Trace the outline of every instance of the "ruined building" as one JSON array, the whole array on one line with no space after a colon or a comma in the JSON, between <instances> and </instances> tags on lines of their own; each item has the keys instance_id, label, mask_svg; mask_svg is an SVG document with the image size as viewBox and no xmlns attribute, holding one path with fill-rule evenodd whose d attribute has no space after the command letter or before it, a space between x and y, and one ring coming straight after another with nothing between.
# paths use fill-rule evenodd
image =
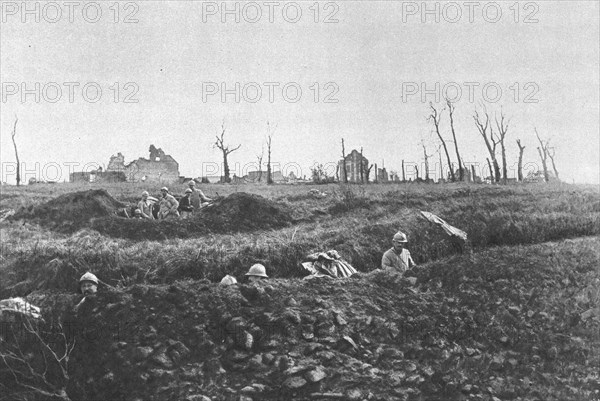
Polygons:
<instances>
[{"instance_id":1,"label":"ruined building","mask_svg":"<svg viewBox=\"0 0 600 401\"><path fill-rule=\"evenodd\" d=\"M389 182L389 178L388 173L385 167L383 168L377 168L377 165L375 165L375 166L377 173L376 181L379 183L385 183Z\"/></svg>"},{"instance_id":2,"label":"ruined building","mask_svg":"<svg viewBox=\"0 0 600 401\"><path fill-rule=\"evenodd\" d=\"M172 156L165 154L163 150L151 144L149 150L150 155L149 159L139 158L126 165L124 163L124 157L120 152L115 156L111 156L106 172L124 172L127 181L132 182L152 182L165 183L174 182L179 179L179 164Z\"/></svg>"},{"instance_id":3,"label":"ruined building","mask_svg":"<svg viewBox=\"0 0 600 401\"><path fill-rule=\"evenodd\" d=\"M346 173L348 178L347 182L357 183L366 182L368 181L367 176L368 178L369 161L356 150L355 149L346 156L344 161L340 160L339 163L338 168L341 182L344 182L344 162L346 166Z\"/></svg>"}]
</instances>

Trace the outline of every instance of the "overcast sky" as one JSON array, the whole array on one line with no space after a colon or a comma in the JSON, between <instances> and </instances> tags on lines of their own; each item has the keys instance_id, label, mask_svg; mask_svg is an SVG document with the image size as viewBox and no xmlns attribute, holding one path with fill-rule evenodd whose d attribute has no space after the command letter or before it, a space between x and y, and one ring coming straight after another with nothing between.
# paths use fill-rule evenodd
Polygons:
<instances>
[{"instance_id":1,"label":"overcast sky","mask_svg":"<svg viewBox=\"0 0 600 401\"><path fill-rule=\"evenodd\" d=\"M27 2L32 13L25 13L20 2L2 1L0 76L2 83L0 134L2 180L14 183L14 153L10 137L15 115L19 117L16 136L22 163L40 179L55 179L60 165L60 179L68 179L69 168L79 170L92 161L106 166L111 155L122 152L126 162L147 156L150 143L177 159L182 176L216 175L215 165L221 162L220 152L212 146L223 119L226 127L225 143L242 147L230 155L232 169L239 174L252 170L267 134L267 120L274 127L272 160L288 172L298 168L309 177L312 164L335 162L341 153L340 139L344 137L347 151L363 148L366 158L390 170L400 170L401 163L423 163L422 140L436 162L438 142L427 119L430 101L436 102L437 95L456 97L455 126L460 150L465 161L485 165L486 149L471 116L484 100L491 115L502 110L511 121L506 141L509 166L517 165L517 138L526 146L524 160L539 165L534 128L555 148L557 168L566 182L600 183L599 90L599 3L595 1L479 2L427 2L430 13L423 13L422 2L362 1L250 3L243 2L153 1L80 3L70 7L63 3ZM447 109L442 115L442 136L451 139ZM448 144L454 158L453 144Z\"/></svg>"}]
</instances>

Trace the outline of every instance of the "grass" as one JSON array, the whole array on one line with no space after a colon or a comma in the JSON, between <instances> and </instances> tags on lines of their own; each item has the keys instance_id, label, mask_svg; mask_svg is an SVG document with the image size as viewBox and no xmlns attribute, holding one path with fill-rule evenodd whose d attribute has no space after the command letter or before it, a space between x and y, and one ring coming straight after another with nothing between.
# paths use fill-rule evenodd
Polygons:
<instances>
[{"instance_id":1,"label":"grass","mask_svg":"<svg viewBox=\"0 0 600 401\"><path fill-rule=\"evenodd\" d=\"M390 246L390 237L400 228L409 235L411 252L417 263L426 263L457 253L458 249L440 230L420 217L419 210L428 210L467 232L476 252L493 246L532 244L555 240L600 234L600 196L594 187L563 185L530 185L498 186L455 184L441 185L403 184L357 186L332 184L318 187L329 194L326 198L316 199L307 194L311 186L303 185L258 186L248 185L201 185L208 195L226 195L239 191L256 193L292 208L300 223L282 229L247 233L211 234L196 238L169 239L162 241L135 241L108 237L88 229L67 236L26 223L1 223L0 228L1 244L0 261L0 297L23 295L37 289L73 290L76 279L85 271L93 271L105 282L116 287L136 283L167 283L187 278L217 281L227 273L241 277L252 263L264 263L270 275L277 277L295 277L303 274L300 264L308 254L334 248L359 271L378 269L382 253ZM41 204L61 194L89 188L104 188L117 199L124 202L133 202L144 189L155 192L159 189L137 184L64 184L3 187L0 202L0 208ZM172 190L183 190L185 185L180 185Z\"/></svg>"}]
</instances>

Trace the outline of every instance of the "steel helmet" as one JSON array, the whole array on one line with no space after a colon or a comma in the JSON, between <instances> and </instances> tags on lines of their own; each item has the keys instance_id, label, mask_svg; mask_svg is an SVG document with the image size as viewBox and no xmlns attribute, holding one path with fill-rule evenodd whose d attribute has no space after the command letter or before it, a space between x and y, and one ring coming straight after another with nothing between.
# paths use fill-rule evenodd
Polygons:
<instances>
[{"instance_id":1,"label":"steel helmet","mask_svg":"<svg viewBox=\"0 0 600 401\"><path fill-rule=\"evenodd\" d=\"M407 235L402 232L398 231L393 237L393 241L397 242L406 243L408 242Z\"/></svg>"},{"instance_id":2,"label":"steel helmet","mask_svg":"<svg viewBox=\"0 0 600 401\"><path fill-rule=\"evenodd\" d=\"M230 285L237 284L237 282L236 278L230 275L225 275L227 276L224 276L220 283L220 284L225 285Z\"/></svg>"},{"instance_id":3,"label":"steel helmet","mask_svg":"<svg viewBox=\"0 0 600 401\"><path fill-rule=\"evenodd\" d=\"M266 267L261 264L255 264L250 267L250 268L246 276L255 276L268 278L267 274L266 273Z\"/></svg>"},{"instance_id":4,"label":"steel helmet","mask_svg":"<svg viewBox=\"0 0 600 401\"><path fill-rule=\"evenodd\" d=\"M189 188L188 188L183 192L187 194L188 193L193 193L193 190Z\"/></svg>"},{"instance_id":5,"label":"steel helmet","mask_svg":"<svg viewBox=\"0 0 600 401\"><path fill-rule=\"evenodd\" d=\"M87 272L83 275L82 275L79 281L80 284L85 281L89 281L95 284L96 285L98 285L99 282L97 278L93 273Z\"/></svg>"},{"instance_id":6,"label":"steel helmet","mask_svg":"<svg viewBox=\"0 0 600 401\"><path fill-rule=\"evenodd\" d=\"M196 181L192 179L192 181L191 179L188 183L189 186L192 186L196 184L195 182Z\"/></svg>"},{"instance_id":7,"label":"steel helmet","mask_svg":"<svg viewBox=\"0 0 600 401\"><path fill-rule=\"evenodd\" d=\"M162 191L170 192L169 191L167 187L162 187L161 190Z\"/></svg>"},{"instance_id":8,"label":"steel helmet","mask_svg":"<svg viewBox=\"0 0 600 401\"><path fill-rule=\"evenodd\" d=\"M149 195L148 191L143 191L141 195L144 196L149 196Z\"/></svg>"}]
</instances>

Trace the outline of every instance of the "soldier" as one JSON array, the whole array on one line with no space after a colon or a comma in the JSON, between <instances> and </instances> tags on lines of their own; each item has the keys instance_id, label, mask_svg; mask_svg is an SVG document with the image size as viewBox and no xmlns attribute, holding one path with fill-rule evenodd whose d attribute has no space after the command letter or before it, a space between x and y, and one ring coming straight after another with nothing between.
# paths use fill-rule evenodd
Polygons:
<instances>
[{"instance_id":1,"label":"soldier","mask_svg":"<svg viewBox=\"0 0 600 401\"><path fill-rule=\"evenodd\" d=\"M91 303L90 299L94 297L96 293L99 282L98 278L91 272L87 272L83 275L82 275L79 281L79 292L84 295L83 299L75 306L75 311L79 312L83 305L89 304Z\"/></svg>"},{"instance_id":2,"label":"soldier","mask_svg":"<svg viewBox=\"0 0 600 401\"><path fill-rule=\"evenodd\" d=\"M406 247L408 240L406 234L398 231L393 237L393 247L386 251L382 257L381 268L385 270L396 270L403 273L410 269L416 265L412 258L410 253Z\"/></svg>"},{"instance_id":3,"label":"soldier","mask_svg":"<svg viewBox=\"0 0 600 401\"><path fill-rule=\"evenodd\" d=\"M192 215L194 208L192 204L191 203L191 199L192 189L189 188L185 190L185 196L180 199L179 203L179 207L178 209L181 214L182 218L190 218Z\"/></svg>"},{"instance_id":4,"label":"soldier","mask_svg":"<svg viewBox=\"0 0 600 401\"><path fill-rule=\"evenodd\" d=\"M248 277L248 278L251 283L261 281L268 278L268 276L266 273L266 267L261 264L255 264L250 267L249 271L244 275Z\"/></svg>"},{"instance_id":5,"label":"soldier","mask_svg":"<svg viewBox=\"0 0 600 401\"><path fill-rule=\"evenodd\" d=\"M145 219L154 219L153 213L152 212L153 202L150 201L149 197L149 193L145 190L142 194L141 199L137 206L141 213L141 217Z\"/></svg>"},{"instance_id":6,"label":"soldier","mask_svg":"<svg viewBox=\"0 0 600 401\"><path fill-rule=\"evenodd\" d=\"M207 197L201 190L195 187L196 183L193 179L188 182L189 189L192 191L191 196L191 203L195 210L200 210L201 208L206 206L212 202L212 199Z\"/></svg>"},{"instance_id":7,"label":"soldier","mask_svg":"<svg viewBox=\"0 0 600 401\"><path fill-rule=\"evenodd\" d=\"M170 194L167 187L161 188L162 198L160 201L159 219L170 219L179 217L178 209L179 205L178 201Z\"/></svg>"},{"instance_id":8,"label":"soldier","mask_svg":"<svg viewBox=\"0 0 600 401\"><path fill-rule=\"evenodd\" d=\"M221 279L220 284L225 285L232 285L237 284L237 281L235 277L231 275L227 274L229 275L224 276L222 280Z\"/></svg>"}]
</instances>

